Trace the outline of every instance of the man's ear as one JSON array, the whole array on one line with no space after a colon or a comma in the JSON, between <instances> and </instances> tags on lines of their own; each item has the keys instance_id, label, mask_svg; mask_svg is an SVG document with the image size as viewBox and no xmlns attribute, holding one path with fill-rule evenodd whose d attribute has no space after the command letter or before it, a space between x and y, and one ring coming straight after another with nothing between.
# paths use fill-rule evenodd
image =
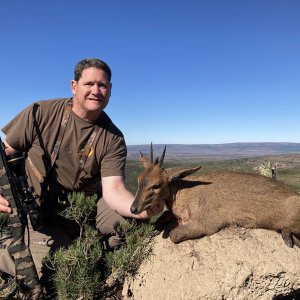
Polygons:
<instances>
[{"instance_id":1,"label":"man's ear","mask_svg":"<svg viewBox=\"0 0 300 300\"><path fill-rule=\"evenodd\" d=\"M71 80L71 90L73 95L76 95L77 87L77 82L75 80Z\"/></svg>"}]
</instances>

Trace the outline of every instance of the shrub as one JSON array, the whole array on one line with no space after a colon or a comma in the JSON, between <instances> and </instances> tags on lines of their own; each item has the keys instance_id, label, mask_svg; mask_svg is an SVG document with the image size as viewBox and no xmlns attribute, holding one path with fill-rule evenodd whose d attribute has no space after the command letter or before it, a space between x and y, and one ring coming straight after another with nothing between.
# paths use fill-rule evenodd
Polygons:
<instances>
[{"instance_id":1,"label":"shrub","mask_svg":"<svg viewBox=\"0 0 300 300\"><path fill-rule=\"evenodd\" d=\"M58 299L65 300L69 300L81 298L86 300L93 299L99 285L99 279L101 275L100 270L96 267L99 260L102 256L102 246L100 242L100 237L97 230L87 225L89 216L95 205L97 198L96 196L89 197L85 197L83 193L73 193L68 196L69 206L60 214L74 221L80 226L80 232L79 236L73 244L66 249L61 248L50 256L46 257L46 261L50 262L50 267L56 271L52 278Z\"/></svg>"},{"instance_id":2,"label":"shrub","mask_svg":"<svg viewBox=\"0 0 300 300\"><path fill-rule=\"evenodd\" d=\"M55 272L52 278L58 300L64 300L83 299L87 300L96 298L99 299L105 299L103 294L109 294L109 290L115 291L124 281L126 275L133 275L143 260L147 258L151 252L152 248L152 244L151 239L154 234L154 226L147 223L138 224L135 220L121 222L116 228L118 234L124 237L125 243L119 249L109 252L102 247L101 238L99 232L87 224L89 220L89 215L96 203L96 197L86 197L80 193L73 193L68 198L70 206L60 214L72 220L75 220L80 227L80 235L73 244L66 249L60 249L45 259ZM110 279L106 280L108 276Z\"/></svg>"},{"instance_id":3,"label":"shrub","mask_svg":"<svg viewBox=\"0 0 300 300\"><path fill-rule=\"evenodd\" d=\"M155 234L154 227L153 225L147 223L143 223L138 225L135 220L130 220L132 221L121 222L118 229L121 234L125 236L125 243L121 248L114 251L106 254L106 261L108 266L111 271L111 279L113 283L117 281L123 283L126 276L129 275L134 275L141 263L150 256L152 249L153 244L152 242L152 238Z\"/></svg>"},{"instance_id":4,"label":"shrub","mask_svg":"<svg viewBox=\"0 0 300 300\"><path fill-rule=\"evenodd\" d=\"M81 298L86 300L93 299L99 286L100 278L101 274L100 270L96 267L98 262L102 255L102 247L99 241L99 237L96 230L88 226L84 226L83 235L79 238L67 249L60 249L54 253L50 259L53 267L56 271L53 277L53 281L58 299L65 300L69 300Z\"/></svg>"}]
</instances>

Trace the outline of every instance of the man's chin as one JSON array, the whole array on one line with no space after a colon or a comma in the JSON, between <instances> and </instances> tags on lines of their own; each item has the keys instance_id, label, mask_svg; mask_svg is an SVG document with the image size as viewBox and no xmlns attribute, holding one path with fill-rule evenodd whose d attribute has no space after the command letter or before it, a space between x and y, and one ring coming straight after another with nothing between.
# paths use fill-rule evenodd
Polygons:
<instances>
[{"instance_id":1,"label":"man's chin","mask_svg":"<svg viewBox=\"0 0 300 300\"><path fill-rule=\"evenodd\" d=\"M95 102L90 102L88 106L88 110L92 112L97 112L102 111L105 107L107 105L104 105L104 102L100 102L94 101Z\"/></svg>"}]
</instances>

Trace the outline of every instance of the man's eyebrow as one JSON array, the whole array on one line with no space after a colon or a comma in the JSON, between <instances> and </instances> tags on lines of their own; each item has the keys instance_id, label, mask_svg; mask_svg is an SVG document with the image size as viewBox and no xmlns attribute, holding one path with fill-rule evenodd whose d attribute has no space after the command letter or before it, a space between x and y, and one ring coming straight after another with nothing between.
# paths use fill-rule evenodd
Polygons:
<instances>
[{"instance_id":1,"label":"man's eyebrow","mask_svg":"<svg viewBox=\"0 0 300 300\"><path fill-rule=\"evenodd\" d=\"M110 83L107 81L100 81L102 80L96 81L92 80L88 80L83 83L88 84L94 84L95 83L103 85L109 86Z\"/></svg>"}]
</instances>

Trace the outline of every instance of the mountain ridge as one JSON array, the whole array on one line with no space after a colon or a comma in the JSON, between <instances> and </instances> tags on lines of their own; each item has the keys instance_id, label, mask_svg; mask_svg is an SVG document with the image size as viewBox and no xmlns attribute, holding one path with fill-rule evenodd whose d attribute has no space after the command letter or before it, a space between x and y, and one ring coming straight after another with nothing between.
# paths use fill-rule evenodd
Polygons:
<instances>
[{"instance_id":1,"label":"mountain ridge","mask_svg":"<svg viewBox=\"0 0 300 300\"><path fill-rule=\"evenodd\" d=\"M240 143L209 144L166 144L166 159L171 159L178 158L182 159L191 158L221 158L226 158L249 157L270 155L293 154L300 154L300 143L286 142L249 142L244 143L240 142ZM128 159L138 159L140 150L144 154L148 155L150 151L150 145L140 144L142 145L127 145L128 155L127 154ZM163 144L153 144L154 156L160 156L165 145Z\"/></svg>"}]
</instances>

